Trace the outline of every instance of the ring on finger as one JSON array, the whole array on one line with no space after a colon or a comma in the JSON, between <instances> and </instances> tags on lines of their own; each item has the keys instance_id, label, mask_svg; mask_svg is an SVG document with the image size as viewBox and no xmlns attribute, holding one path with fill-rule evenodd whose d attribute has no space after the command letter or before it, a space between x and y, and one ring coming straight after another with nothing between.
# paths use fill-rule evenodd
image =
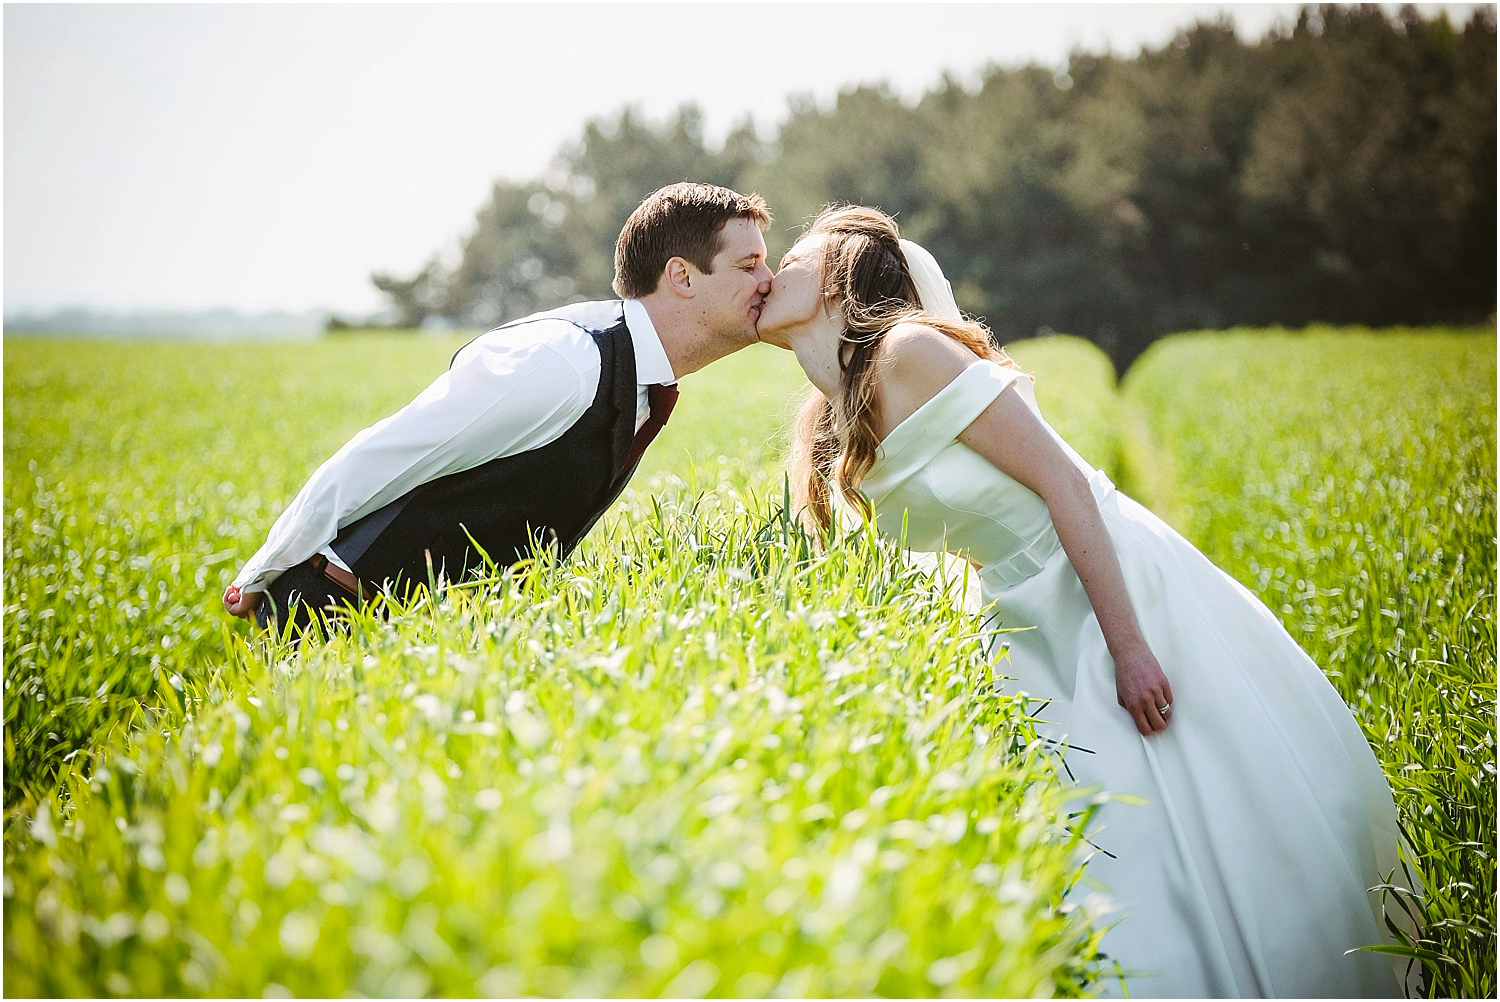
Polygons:
<instances>
[{"instance_id":1,"label":"ring on finger","mask_svg":"<svg viewBox=\"0 0 1500 1002\"><path fill-rule=\"evenodd\" d=\"M1171 711L1172 707L1170 703L1157 707L1158 712L1163 714L1167 713Z\"/></svg>"}]
</instances>

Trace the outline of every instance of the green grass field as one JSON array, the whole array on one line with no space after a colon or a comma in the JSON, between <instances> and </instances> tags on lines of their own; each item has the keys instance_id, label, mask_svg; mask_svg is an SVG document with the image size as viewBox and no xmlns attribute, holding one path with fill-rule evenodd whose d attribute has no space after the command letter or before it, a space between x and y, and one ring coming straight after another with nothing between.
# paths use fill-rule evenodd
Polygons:
<instances>
[{"instance_id":1,"label":"green grass field","mask_svg":"<svg viewBox=\"0 0 1500 1002\"><path fill-rule=\"evenodd\" d=\"M459 589L309 648L271 646L219 612L218 595L312 468L354 432L408 400L449 358L457 340L390 336L300 344L173 345L11 340L5 344L5 992L10 995L1079 995L1096 983L1093 916L1067 902L1077 824L1017 702L989 677L971 621L886 547L855 537L825 554L809 550L782 510L783 433L803 388L790 354L753 349L686 380L680 407L619 504L568 563ZM1141 362L1120 394L1101 354L1063 337L1014 346L1050 418L1080 451L1153 504L1270 604L1342 689L1387 768L1424 877L1436 994L1494 993L1494 338L1493 333L1172 338Z\"/></svg>"}]
</instances>

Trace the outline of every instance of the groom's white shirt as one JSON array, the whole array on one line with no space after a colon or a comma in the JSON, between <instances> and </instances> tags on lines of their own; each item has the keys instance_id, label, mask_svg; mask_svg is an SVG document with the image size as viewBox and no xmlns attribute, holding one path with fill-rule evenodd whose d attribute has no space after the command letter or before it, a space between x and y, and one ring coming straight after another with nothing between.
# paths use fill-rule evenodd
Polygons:
<instances>
[{"instance_id":1,"label":"groom's white shirt","mask_svg":"<svg viewBox=\"0 0 1500 1002\"><path fill-rule=\"evenodd\" d=\"M284 571L319 553L348 570L329 545L342 527L400 497L420 484L503 457L530 451L555 441L585 413L597 393L601 369L600 353L591 335L565 320L552 318L481 335L462 349L449 367L406 407L357 434L316 470L272 527L265 544L251 558L233 582L244 592L262 591ZM631 298L623 304L637 364L637 431L649 416L648 386L677 382L660 339L643 305Z\"/></svg>"}]
</instances>

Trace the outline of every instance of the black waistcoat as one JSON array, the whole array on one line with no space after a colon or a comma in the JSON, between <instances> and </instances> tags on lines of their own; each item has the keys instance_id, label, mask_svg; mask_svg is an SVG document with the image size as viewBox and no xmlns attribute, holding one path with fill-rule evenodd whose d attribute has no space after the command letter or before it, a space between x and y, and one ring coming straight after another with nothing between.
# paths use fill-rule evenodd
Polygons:
<instances>
[{"instance_id":1,"label":"black waistcoat","mask_svg":"<svg viewBox=\"0 0 1500 1002\"><path fill-rule=\"evenodd\" d=\"M331 546L361 580L376 585L396 581L398 594L443 575L456 582L483 562L474 549L475 542L501 568L529 556L538 541L566 557L624 488L636 466L625 466L635 435L637 392L635 354L620 300L577 304L527 318L506 327L546 318L563 318L592 335L601 355L600 383L590 407L559 439L531 451L495 459L474 468L429 481L342 529Z\"/></svg>"}]
</instances>

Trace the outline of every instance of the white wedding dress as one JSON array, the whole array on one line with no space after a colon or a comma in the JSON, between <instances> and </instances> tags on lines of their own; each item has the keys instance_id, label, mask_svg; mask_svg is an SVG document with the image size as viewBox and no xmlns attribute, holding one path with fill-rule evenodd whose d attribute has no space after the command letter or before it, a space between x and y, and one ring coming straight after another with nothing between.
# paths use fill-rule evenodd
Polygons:
<instances>
[{"instance_id":1,"label":"white wedding dress","mask_svg":"<svg viewBox=\"0 0 1500 1002\"><path fill-rule=\"evenodd\" d=\"M1117 701L1112 661L1085 592L1060 545L1043 501L955 439L1008 386L1038 415L1029 376L993 362L977 361L890 433L862 486L882 530L905 531L904 545L914 551L963 551L981 567L982 601L1005 632L995 635L996 672L1046 706L1037 711L1042 734L1067 745L1063 761L1080 786L1144 799L1107 803L1088 832L1095 848L1077 894L1105 893L1116 908L1101 950L1122 968L1133 997L1376 997L1402 994L1390 958L1354 948L1385 942L1379 895L1366 891L1398 871L1396 814L1389 788L1357 724L1330 683L1257 598L1217 568L1164 522L1118 491L1051 432L1091 482L1146 639L1170 681L1175 701L1167 731L1144 738Z\"/></svg>"}]
</instances>

